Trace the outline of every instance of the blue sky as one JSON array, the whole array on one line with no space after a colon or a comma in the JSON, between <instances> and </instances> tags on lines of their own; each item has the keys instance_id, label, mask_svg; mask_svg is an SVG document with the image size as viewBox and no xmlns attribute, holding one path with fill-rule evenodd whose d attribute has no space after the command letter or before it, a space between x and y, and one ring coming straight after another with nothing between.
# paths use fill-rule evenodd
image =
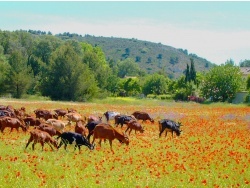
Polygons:
<instances>
[{"instance_id":1,"label":"blue sky","mask_svg":"<svg viewBox=\"0 0 250 188\"><path fill-rule=\"evenodd\" d=\"M12 31L21 29L26 30L30 29L35 30L50 31L54 34L66 32L82 34L83 35L88 34L98 36L133 38L160 43L178 48L187 49L189 53L193 53L210 61L217 64L221 64L231 58L238 64L241 60L250 59L250 1L219 1L142 1L54 1L0 1L0 30L5 30Z\"/></svg>"}]
</instances>

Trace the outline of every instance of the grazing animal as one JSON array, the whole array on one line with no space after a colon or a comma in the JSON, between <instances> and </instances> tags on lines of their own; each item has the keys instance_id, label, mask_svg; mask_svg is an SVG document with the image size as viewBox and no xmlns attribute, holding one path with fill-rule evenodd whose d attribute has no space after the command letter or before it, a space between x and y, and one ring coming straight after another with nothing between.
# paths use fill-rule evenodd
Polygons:
<instances>
[{"instance_id":1,"label":"grazing animal","mask_svg":"<svg viewBox=\"0 0 250 188\"><path fill-rule=\"evenodd\" d=\"M48 124L52 126L58 131L59 131L63 132L66 126L66 125L70 125L68 124L66 124L66 123L61 120L53 119L49 119L45 122Z\"/></svg>"},{"instance_id":2,"label":"grazing animal","mask_svg":"<svg viewBox=\"0 0 250 188\"><path fill-rule=\"evenodd\" d=\"M75 128L75 132L81 134L85 137L87 136L88 130L83 124L83 121L80 121L76 122Z\"/></svg>"},{"instance_id":3,"label":"grazing animal","mask_svg":"<svg viewBox=\"0 0 250 188\"><path fill-rule=\"evenodd\" d=\"M102 121L102 117L97 117L93 115L90 115L87 119L87 123L89 123L93 121Z\"/></svg>"},{"instance_id":4,"label":"grazing animal","mask_svg":"<svg viewBox=\"0 0 250 188\"><path fill-rule=\"evenodd\" d=\"M71 112L64 115L68 118L69 123L68 121L68 124L71 124L71 120L72 122L76 122L84 119L82 117L79 113L75 112Z\"/></svg>"},{"instance_id":5,"label":"grazing animal","mask_svg":"<svg viewBox=\"0 0 250 188\"><path fill-rule=\"evenodd\" d=\"M22 118L26 116L27 116L25 107L21 107L20 109L14 109L14 112L17 117L21 117Z\"/></svg>"},{"instance_id":6,"label":"grazing animal","mask_svg":"<svg viewBox=\"0 0 250 188\"><path fill-rule=\"evenodd\" d=\"M129 136L132 130L135 130L135 135L137 130L138 131L140 131L138 132L143 133L144 132L144 128L140 125L142 124L140 124L136 121L134 120L132 120L128 122L126 131L125 131L126 133L129 129Z\"/></svg>"},{"instance_id":7,"label":"grazing animal","mask_svg":"<svg viewBox=\"0 0 250 188\"><path fill-rule=\"evenodd\" d=\"M93 121L86 124L88 125L84 126L88 129L88 134L87 138L90 143L90 136L93 135L93 131L97 124L98 126L98 124L102 122L100 121Z\"/></svg>"},{"instance_id":8,"label":"grazing animal","mask_svg":"<svg viewBox=\"0 0 250 188\"><path fill-rule=\"evenodd\" d=\"M0 116L3 117L4 116L13 117L13 115L10 111L6 110L0 110Z\"/></svg>"},{"instance_id":9,"label":"grazing animal","mask_svg":"<svg viewBox=\"0 0 250 188\"><path fill-rule=\"evenodd\" d=\"M93 138L92 145L93 143L94 145L95 139L99 139L99 143L101 147L101 143L102 139L106 139L109 140L111 150L113 151L112 146L112 141L115 139L119 140L122 143L126 143L124 144L129 145L129 139L125 133L122 134L120 133L110 125L106 123L101 123L95 126L93 133Z\"/></svg>"},{"instance_id":10,"label":"grazing animal","mask_svg":"<svg viewBox=\"0 0 250 188\"><path fill-rule=\"evenodd\" d=\"M43 122L41 120L33 117L27 117L23 118L24 123L25 121L26 126L37 126L41 124Z\"/></svg>"},{"instance_id":11,"label":"grazing animal","mask_svg":"<svg viewBox=\"0 0 250 188\"><path fill-rule=\"evenodd\" d=\"M42 151L44 147L44 143L46 143L50 146L52 150L54 150L52 146L54 146L57 150L57 140L56 140L50 136L47 132L42 131L40 130L34 129L30 131L30 137L26 145L25 149L27 148L29 144L33 141L32 148L34 151L34 147L36 143L40 143L42 146Z\"/></svg>"},{"instance_id":12,"label":"grazing animal","mask_svg":"<svg viewBox=\"0 0 250 188\"><path fill-rule=\"evenodd\" d=\"M111 120L115 118L114 117L117 115L121 115L120 114L119 112L110 111L106 111L103 115L104 115L108 123L110 119Z\"/></svg>"},{"instance_id":13,"label":"grazing animal","mask_svg":"<svg viewBox=\"0 0 250 188\"><path fill-rule=\"evenodd\" d=\"M77 112L78 111L72 108L67 108L68 112L69 113L73 112Z\"/></svg>"},{"instance_id":14,"label":"grazing animal","mask_svg":"<svg viewBox=\"0 0 250 188\"><path fill-rule=\"evenodd\" d=\"M51 136L56 136L54 135L60 136L61 134L61 132L57 130L53 127L45 123L43 123L37 126L35 126L35 130L36 129L46 132Z\"/></svg>"},{"instance_id":15,"label":"grazing animal","mask_svg":"<svg viewBox=\"0 0 250 188\"><path fill-rule=\"evenodd\" d=\"M119 126L117 125L121 124L121 129L123 126L123 124L129 124L127 123L131 120L135 120L136 122L136 118L134 116L130 115L129 116L125 115L117 115L114 117L115 121L115 126Z\"/></svg>"},{"instance_id":16,"label":"grazing animal","mask_svg":"<svg viewBox=\"0 0 250 188\"><path fill-rule=\"evenodd\" d=\"M53 113L47 110L42 109L38 109L34 111L34 112L36 116L36 118L40 118L38 119L42 118L46 120L54 118L54 119L58 119L58 115L56 114L51 114Z\"/></svg>"},{"instance_id":17,"label":"grazing animal","mask_svg":"<svg viewBox=\"0 0 250 188\"><path fill-rule=\"evenodd\" d=\"M139 111L135 111L132 115L138 120L142 120L142 122L143 122L147 120L152 121L150 122L154 123L154 119L150 117L148 113Z\"/></svg>"},{"instance_id":18,"label":"grazing animal","mask_svg":"<svg viewBox=\"0 0 250 188\"><path fill-rule=\"evenodd\" d=\"M8 116L0 118L1 130L2 134L3 132L6 127L10 127L11 128L10 132L15 128L18 132L18 130L20 126L25 133L27 131L27 127L24 122L17 118L7 117Z\"/></svg>"},{"instance_id":19,"label":"grazing animal","mask_svg":"<svg viewBox=\"0 0 250 188\"><path fill-rule=\"evenodd\" d=\"M77 146L80 152L80 147L83 145L87 146L90 150L93 150L94 149L94 145L89 143L87 139L80 134L79 133L71 132L65 132L61 134L57 139L61 138L61 141L59 145L58 144L58 149L64 144L65 151L68 144L72 144L75 140L75 142L76 143L74 148L75 150Z\"/></svg>"},{"instance_id":20,"label":"grazing animal","mask_svg":"<svg viewBox=\"0 0 250 188\"><path fill-rule=\"evenodd\" d=\"M177 122L179 123L177 123L172 120L167 119L163 119L159 121L159 128L160 134L159 132L159 137L161 137L161 135L164 131L166 129L165 137L167 136L167 132L172 132L172 139L173 137L173 133L175 132L177 136L180 136L181 131L180 129L181 123Z\"/></svg>"},{"instance_id":21,"label":"grazing animal","mask_svg":"<svg viewBox=\"0 0 250 188\"><path fill-rule=\"evenodd\" d=\"M63 118L68 112L68 110L62 109L58 109L54 110L58 116L59 117Z\"/></svg>"}]
</instances>

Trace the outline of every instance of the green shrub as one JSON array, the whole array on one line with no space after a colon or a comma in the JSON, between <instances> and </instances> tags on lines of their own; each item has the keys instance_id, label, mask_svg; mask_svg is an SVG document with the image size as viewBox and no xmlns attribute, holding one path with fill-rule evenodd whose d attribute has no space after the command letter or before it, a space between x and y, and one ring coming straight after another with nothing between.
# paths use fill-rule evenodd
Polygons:
<instances>
[{"instance_id":1,"label":"green shrub","mask_svg":"<svg viewBox=\"0 0 250 188\"><path fill-rule=\"evenodd\" d=\"M152 94L148 94L147 97L147 98L154 99L156 98L156 95Z\"/></svg>"},{"instance_id":2,"label":"green shrub","mask_svg":"<svg viewBox=\"0 0 250 188\"><path fill-rule=\"evenodd\" d=\"M169 100L173 98L171 94L167 94L163 95L159 95L155 97L158 99L163 100Z\"/></svg>"}]
</instances>

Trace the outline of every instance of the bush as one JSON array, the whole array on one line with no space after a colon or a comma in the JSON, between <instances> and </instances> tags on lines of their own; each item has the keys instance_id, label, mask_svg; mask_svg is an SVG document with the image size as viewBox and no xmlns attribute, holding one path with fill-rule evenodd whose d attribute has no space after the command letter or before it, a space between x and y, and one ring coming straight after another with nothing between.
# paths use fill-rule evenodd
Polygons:
<instances>
[{"instance_id":1,"label":"bush","mask_svg":"<svg viewBox=\"0 0 250 188\"><path fill-rule=\"evenodd\" d=\"M164 100L168 100L172 99L172 95L168 94L164 94L166 95L160 95L156 96L157 99Z\"/></svg>"},{"instance_id":2,"label":"bush","mask_svg":"<svg viewBox=\"0 0 250 188\"><path fill-rule=\"evenodd\" d=\"M176 91L176 92L173 97L174 100L179 100L186 101L188 98L189 93L187 93L186 89L182 89L184 88L181 89Z\"/></svg>"},{"instance_id":3,"label":"bush","mask_svg":"<svg viewBox=\"0 0 250 188\"><path fill-rule=\"evenodd\" d=\"M152 94L148 94L147 97L147 98L154 99L156 98L156 95Z\"/></svg>"}]
</instances>

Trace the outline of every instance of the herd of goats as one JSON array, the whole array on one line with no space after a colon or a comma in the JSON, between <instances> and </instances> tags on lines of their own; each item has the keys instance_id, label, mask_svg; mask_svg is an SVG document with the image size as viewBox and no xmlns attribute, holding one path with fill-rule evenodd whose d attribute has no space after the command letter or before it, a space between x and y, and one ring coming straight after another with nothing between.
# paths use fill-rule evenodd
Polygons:
<instances>
[{"instance_id":1,"label":"herd of goats","mask_svg":"<svg viewBox=\"0 0 250 188\"><path fill-rule=\"evenodd\" d=\"M68 144L75 144L74 149L78 147L79 151L82 145L86 146L91 150L93 150L95 146L95 139L99 139L100 147L102 140L108 140L112 151L112 142L115 138L121 143L129 144L129 138L126 132L130 134L132 130L142 132L143 134L144 130L139 120L143 122L148 120L154 123L154 119L150 117L148 113L140 111L136 111L130 115L125 115L112 111L105 112L102 117L97 117L92 115L88 117L83 116L73 109L56 109L53 114L51 111L44 109L38 109L34 110L35 116L27 114L25 108L16 109L9 105L8 106L0 105L0 129L3 134L5 128L9 127L11 132L14 128L18 131L20 127L23 131L27 131L30 126L34 127L33 129L29 130L30 136L25 148L26 149L29 144L33 142L32 147L33 151L36 143L40 143L43 151L45 142L51 147L52 151L54 146L58 150L63 144L66 151L66 149ZM178 137L181 132L180 127L181 123L173 121L169 119L162 119L158 121L160 130L159 137L166 130L165 136L167 136L167 132L172 132L172 138L175 132ZM74 131L64 131L65 127L72 124L73 121L75 124ZM115 128L119 125L121 125L121 129L125 123L127 125L127 129L122 133ZM114 120L116 127L110 125L109 121ZM90 138L93 134L93 139L90 143ZM67 122L62 120L67 117ZM58 139L61 138L59 145L58 143ZM57 135L56 139L53 137Z\"/></svg>"}]
</instances>

